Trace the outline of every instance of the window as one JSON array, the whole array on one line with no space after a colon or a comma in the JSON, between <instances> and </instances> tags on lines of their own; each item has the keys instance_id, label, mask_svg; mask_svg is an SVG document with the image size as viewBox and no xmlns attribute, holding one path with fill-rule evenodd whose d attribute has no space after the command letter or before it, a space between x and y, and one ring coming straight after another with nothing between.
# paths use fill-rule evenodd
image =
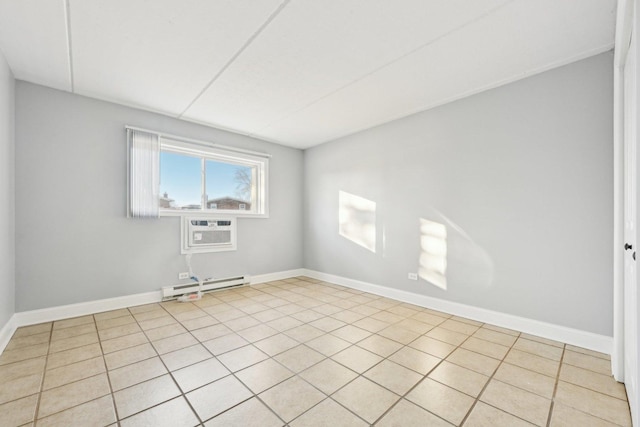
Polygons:
<instances>
[{"instance_id":1,"label":"window","mask_svg":"<svg viewBox=\"0 0 640 427\"><path fill-rule=\"evenodd\" d=\"M268 216L268 208L267 199L268 155L221 146L128 128L129 132L130 160L130 216L154 217L166 215L205 214L231 214L245 216ZM148 144L146 138L150 135L155 137L155 151L143 158L140 154L140 145L137 140L153 146L153 138ZM142 200L141 205L151 207L141 213L135 207L138 200ZM148 179L139 179L148 177L147 169L153 170L155 175ZM142 144L143 154L147 146Z\"/></svg>"}]
</instances>

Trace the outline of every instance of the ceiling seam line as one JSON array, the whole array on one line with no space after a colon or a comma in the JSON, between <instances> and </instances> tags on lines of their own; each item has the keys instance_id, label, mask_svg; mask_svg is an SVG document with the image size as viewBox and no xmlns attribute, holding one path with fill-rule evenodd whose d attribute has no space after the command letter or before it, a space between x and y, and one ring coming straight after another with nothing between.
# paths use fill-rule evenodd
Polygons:
<instances>
[{"instance_id":1,"label":"ceiling seam line","mask_svg":"<svg viewBox=\"0 0 640 427\"><path fill-rule=\"evenodd\" d=\"M68 54L69 64L69 75L71 87L71 92L75 94L74 82L73 59L72 48L71 25L71 19L70 4L69 0L65 0L65 15L66 25Z\"/></svg>"},{"instance_id":2,"label":"ceiling seam line","mask_svg":"<svg viewBox=\"0 0 640 427\"><path fill-rule=\"evenodd\" d=\"M284 0L259 28L251 36L243 45L229 60L197 95L177 117L179 120L200 98L213 84L252 43L282 11L288 4L291 0Z\"/></svg>"},{"instance_id":3,"label":"ceiling seam line","mask_svg":"<svg viewBox=\"0 0 640 427\"><path fill-rule=\"evenodd\" d=\"M278 119L273 120L255 132L261 132L279 122L285 120L315 104L343 90L348 87L353 85L366 78L422 49L435 43L448 36L484 19L488 16L516 1L517 0L510 0L493 8L488 11L437 37L386 63L340 87L322 96L300 108Z\"/></svg>"}]
</instances>

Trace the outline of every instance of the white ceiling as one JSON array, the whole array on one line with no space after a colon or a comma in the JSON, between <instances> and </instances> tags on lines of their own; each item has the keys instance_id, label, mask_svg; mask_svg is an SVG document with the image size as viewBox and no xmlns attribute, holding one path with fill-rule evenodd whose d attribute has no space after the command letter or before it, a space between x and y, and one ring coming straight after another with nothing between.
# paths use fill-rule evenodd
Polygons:
<instances>
[{"instance_id":1,"label":"white ceiling","mask_svg":"<svg viewBox=\"0 0 640 427\"><path fill-rule=\"evenodd\" d=\"M0 47L16 78L87 96L133 106L299 148L306 148L613 48L616 0L150 0L0 0Z\"/></svg>"}]
</instances>

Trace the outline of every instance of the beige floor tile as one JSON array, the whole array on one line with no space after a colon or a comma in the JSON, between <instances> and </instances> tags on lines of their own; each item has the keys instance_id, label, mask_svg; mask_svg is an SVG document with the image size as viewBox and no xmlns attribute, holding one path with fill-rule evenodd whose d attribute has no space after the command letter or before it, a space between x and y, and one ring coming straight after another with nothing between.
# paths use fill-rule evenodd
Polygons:
<instances>
[{"instance_id":1,"label":"beige floor tile","mask_svg":"<svg viewBox=\"0 0 640 427\"><path fill-rule=\"evenodd\" d=\"M12 338L22 337L35 334L39 334L45 332L50 332L52 329L52 322L43 323L34 325L19 327L14 334Z\"/></svg>"},{"instance_id":2,"label":"beige floor tile","mask_svg":"<svg viewBox=\"0 0 640 427\"><path fill-rule=\"evenodd\" d=\"M161 307L158 303L148 303L150 304L146 304L130 307L128 308L130 312L130 313L135 314L158 310L162 308Z\"/></svg>"},{"instance_id":3,"label":"beige floor tile","mask_svg":"<svg viewBox=\"0 0 640 427\"><path fill-rule=\"evenodd\" d=\"M239 381L233 376L228 376L191 392L186 395L187 398L196 412L203 421L207 420L240 403L252 397L252 393Z\"/></svg>"},{"instance_id":4,"label":"beige floor tile","mask_svg":"<svg viewBox=\"0 0 640 427\"><path fill-rule=\"evenodd\" d=\"M351 343L330 334L326 334L314 339L313 339L305 344L306 345L328 357L328 356L332 356L350 346L351 346Z\"/></svg>"},{"instance_id":5,"label":"beige floor tile","mask_svg":"<svg viewBox=\"0 0 640 427\"><path fill-rule=\"evenodd\" d=\"M102 373L106 371L105 364L103 357L101 356L94 358L61 367L55 369L47 370L42 387L43 390L47 390L52 388L57 387Z\"/></svg>"},{"instance_id":6,"label":"beige floor tile","mask_svg":"<svg viewBox=\"0 0 640 427\"><path fill-rule=\"evenodd\" d=\"M98 342L99 341L98 337L97 332L92 332L85 334L81 335L57 340L58 341L52 341L50 345L49 352L53 353L79 347Z\"/></svg>"},{"instance_id":7,"label":"beige floor tile","mask_svg":"<svg viewBox=\"0 0 640 427\"><path fill-rule=\"evenodd\" d=\"M104 356L105 362L108 370L112 370L134 363L154 357L158 355L149 342L138 346L128 348L110 353Z\"/></svg>"},{"instance_id":8,"label":"beige floor tile","mask_svg":"<svg viewBox=\"0 0 640 427\"><path fill-rule=\"evenodd\" d=\"M121 308L123 309L119 309L103 312L97 313L93 315L96 322L109 319L121 317L128 316L130 315L130 311L126 308Z\"/></svg>"},{"instance_id":9,"label":"beige floor tile","mask_svg":"<svg viewBox=\"0 0 640 427\"><path fill-rule=\"evenodd\" d=\"M423 376L409 369L388 360L384 360L363 374L367 378L382 386L399 395L403 395L408 391L423 378Z\"/></svg>"},{"instance_id":10,"label":"beige floor tile","mask_svg":"<svg viewBox=\"0 0 640 427\"><path fill-rule=\"evenodd\" d=\"M188 392L200 387L218 380L230 374L230 371L223 366L217 359L212 358L172 372L172 375L183 392Z\"/></svg>"},{"instance_id":11,"label":"beige floor tile","mask_svg":"<svg viewBox=\"0 0 640 427\"><path fill-rule=\"evenodd\" d=\"M325 332L329 332L344 326L346 325L346 323L337 319L330 317L324 317L314 321L310 323L310 325L319 329Z\"/></svg>"},{"instance_id":12,"label":"beige floor tile","mask_svg":"<svg viewBox=\"0 0 640 427\"><path fill-rule=\"evenodd\" d=\"M356 327L352 325L348 325L341 328L335 330L331 332L331 334L350 342L355 343L364 339L373 334L365 330Z\"/></svg>"},{"instance_id":13,"label":"beige floor tile","mask_svg":"<svg viewBox=\"0 0 640 427\"><path fill-rule=\"evenodd\" d=\"M140 321L139 319L138 322L139 326L145 331L172 324L176 324L176 320L168 314L164 313L158 317Z\"/></svg>"},{"instance_id":14,"label":"beige floor tile","mask_svg":"<svg viewBox=\"0 0 640 427\"><path fill-rule=\"evenodd\" d=\"M283 332L303 324L302 322L289 316L285 316L268 322L266 324L271 327L281 332Z\"/></svg>"},{"instance_id":15,"label":"beige floor tile","mask_svg":"<svg viewBox=\"0 0 640 427\"><path fill-rule=\"evenodd\" d=\"M456 425L460 424L473 404L474 399L467 395L427 378L415 387L405 398L446 420Z\"/></svg>"},{"instance_id":16,"label":"beige floor tile","mask_svg":"<svg viewBox=\"0 0 640 427\"><path fill-rule=\"evenodd\" d=\"M231 320L223 321L224 325L226 326L235 332L255 326L260 324L260 322L252 317L247 315L243 315L245 316L237 318Z\"/></svg>"},{"instance_id":17,"label":"beige floor tile","mask_svg":"<svg viewBox=\"0 0 640 427\"><path fill-rule=\"evenodd\" d=\"M561 348L564 348L564 344L560 342L545 338L525 333L521 333L519 337L523 338L541 343Z\"/></svg>"},{"instance_id":18,"label":"beige floor tile","mask_svg":"<svg viewBox=\"0 0 640 427\"><path fill-rule=\"evenodd\" d=\"M218 356L218 360L224 364L227 368L233 372L235 372L257 363L268 358L268 356L257 348L251 345L250 345L231 351Z\"/></svg>"},{"instance_id":19,"label":"beige floor tile","mask_svg":"<svg viewBox=\"0 0 640 427\"><path fill-rule=\"evenodd\" d=\"M477 402L475 406L469 415L464 424L465 427L530 427L534 425L530 423L482 402Z\"/></svg>"},{"instance_id":20,"label":"beige floor tile","mask_svg":"<svg viewBox=\"0 0 640 427\"><path fill-rule=\"evenodd\" d=\"M509 351L509 347L502 345L483 340L474 337L470 337L466 341L462 343L461 347L468 350L474 351L481 354L501 360L506 356L508 351Z\"/></svg>"},{"instance_id":21,"label":"beige floor tile","mask_svg":"<svg viewBox=\"0 0 640 427\"><path fill-rule=\"evenodd\" d=\"M106 395L110 393L109 383L106 374L101 374L88 378L56 388L42 392L37 417L42 418L47 416L73 407L80 404L85 403Z\"/></svg>"},{"instance_id":22,"label":"beige floor tile","mask_svg":"<svg viewBox=\"0 0 640 427\"><path fill-rule=\"evenodd\" d=\"M439 325L441 328L460 333L467 335L471 335L480 328L479 326L467 323L463 321L453 320L454 319L449 319Z\"/></svg>"},{"instance_id":23,"label":"beige floor tile","mask_svg":"<svg viewBox=\"0 0 640 427\"><path fill-rule=\"evenodd\" d=\"M290 427L332 427L336 426L345 427L364 427L370 425L363 420L347 410L331 399L326 399L312 408L290 423Z\"/></svg>"},{"instance_id":24,"label":"beige floor tile","mask_svg":"<svg viewBox=\"0 0 640 427\"><path fill-rule=\"evenodd\" d=\"M31 346L39 344L48 343L51 335L50 332L44 332L42 333L29 335L22 337L13 337L9 342L5 348L5 350L13 350Z\"/></svg>"},{"instance_id":25,"label":"beige floor tile","mask_svg":"<svg viewBox=\"0 0 640 427\"><path fill-rule=\"evenodd\" d=\"M375 333L390 326L391 324L371 317L367 317L357 321L352 325L370 332Z\"/></svg>"},{"instance_id":26,"label":"beige floor tile","mask_svg":"<svg viewBox=\"0 0 640 427\"><path fill-rule=\"evenodd\" d=\"M617 425L596 417L592 416L560 403L554 403L549 427L567 427L578 426L601 427L615 427Z\"/></svg>"},{"instance_id":27,"label":"beige floor tile","mask_svg":"<svg viewBox=\"0 0 640 427\"><path fill-rule=\"evenodd\" d=\"M564 381L577 385L624 400L628 399L624 385L614 380L612 376L602 374L570 365L562 364L559 378Z\"/></svg>"},{"instance_id":28,"label":"beige floor tile","mask_svg":"<svg viewBox=\"0 0 640 427\"><path fill-rule=\"evenodd\" d=\"M448 318L426 312L421 311L411 317L412 319L420 321L420 322L428 324L432 326L437 326L444 322Z\"/></svg>"},{"instance_id":29,"label":"beige floor tile","mask_svg":"<svg viewBox=\"0 0 640 427\"><path fill-rule=\"evenodd\" d=\"M440 358L445 358L452 352L456 349L456 346L452 345L436 339L425 336L422 336L409 344L409 346L424 352Z\"/></svg>"},{"instance_id":30,"label":"beige floor tile","mask_svg":"<svg viewBox=\"0 0 640 427\"><path fill-rule=\"evenodd\" d=\"M119 391L113 394L119 418L124 418L176 397L180 395L180 391L172 379L168 374Z\"/></svg>"},{"instance_id":31,"label":"beige floor tile","mask_svg":"<svg viewBox=\"0 0 640 427\"><path fill-rule=\"evenodd\" d=\"M0 427L13 427L22 425L33 421L35 416L36 407L39 395L35 394L30 396L26 397L3 404L0 404Z\"/></svg>"},{"instance_id":32,"label":"beige floor tile","mask_svg":"<svg viewBox=\"0 0 640 427\"><path fill-rule=\"evenodd\" d=\"M54 341L61 339L75 337L73 336L83 335L88 333L97 332L96 325L93 323L87 323L87 324L66 328L54 330L51 335L51 340Z\"/></svg>"},{"instance_id":33,"label":"beige floor tile","mask_svg":"<svg viewBox=\"0 0 640 427\"><path fill-rule=\"evenodd\" d=\"M516 337L520 336L521 333L517 331L510 329L505 328L494 325L489 324L485 324L481 326L483 329L487 329L509 335L512 335Z\"/></svg>"},{"instance_id":34,"label":"beige floor tile","mask_svg":"<svg viewBox=\"0 0 640 427\"><path fill-rule=\"evenodd\" d=\"M359 313L349 310L343 310L330 315L334 319L344 322L348 324L352 323L366 317L364 314Z\"/></svg>"},{"instance_id":35,"label":"beige floor tile","mask_svg":"<svg viewBox=\"0 0 640 427\"><path fill-rule=\"evenodd\" d=\"M192 309L187 311L176 313L172 313L173 317L181 323L183 324L186 322L204 317L208 317L212 319L205 311L195 308L197 309Z\"/></svg>"},{"instance_id":36,"label":"beige floor tile","mask_svg":"<svg viewBox=\"0 0 640 427\"><path fill-rule=\"evenodd\" d=\"M111 328L107 329L99 329L98 332L100 340L104 340L103 341L120 337L140 332L142 331L137 323L129 323L129 324L121 326Z\"/></svg>"},{"instance_id":37,"label":"beige floor tile","mask_svg":"<svg viewBox=\"0 0 640 427\"><path fill-rule=\"evenodd\" d=\"M326 394L330 395L358 376L356 373L345 367L330 359L326 359L321 362L303 371L299 375L311 384Z\"/></svg>"},{"instance_id":38,"label":"beige floor tile","mask_svg":"<svg viewBox=\"0 0 640 427\"><path fill-rule=\"evenodd\" d=\"M196 345L161 355L161 358L169 370L172 371L208 359L212 357L211 353L201 344L196 344Z\"/></svg>"},{"instance_id":39,"label":"beige floor tile","mask_svg":"<svg viewBox=\"0 0 640 427\"><path fill-rule=\"evenodd\" d=\"M279 311L280 311L285 314L290 316L291 315L305 310L305 308L301 306L294 303L288 303L290 304L283 305L275 308Z\"/></svg>"},{"instance_id":40,"label":"beige floor tile","mask_svg":"<svg viewBox=\"0 0 640 427\"><path fill-rule=\"evenodd\" d=\"M566 351L563 358L563 363L589 370L606 375L611 375L611 363L607 360L581 353L570 351Z\"/></svg>"},{"instance_id":41,"label":"beige floor tile","mask_svg":"<svg viewBox=\"0 0 640 427\"><path fill-rule=\"evenodd\" d=\"M120 421L121 427L142 427L146 426L161 427L192 427L199 424L199 420L193 412L183 397L179 397L175 399L157 406L133 416Z\"/></svg>"},{"instance_id":42,"label":"beige floor tile","mask_svg":"<svg viewBox=\"0 0 640 427\"><path fill-rule=\"evenodd\" d=\"M425 375L435 367L441 360L441 359L431 355L409 347L404 347L389 357L390 360L415 371L423 375Z\"/></svg>"},{"instance_id":43,"label":"beige floor tile","mask_svg":"<svg viewBox=\"0 0 640 427\"><path fill-rule=\"evenodd\" d=\"M152 342L182 334L185 334L187 331L183 326L178 323L175 323L164 326L146 331L145 333L148 339Z\"/></svg>"},{"instance_id":44,"label":"beige floor tile","mask_svg":"<svg viewBox=\"0 0 640 427\"><path fill-rule=\"evenodd\" d=\"M109 425L116 421L116 417L113 405L113 401L112 396L108 395L71 408L44 418L39 419L37 425L44 427L75 426L100 426Z\"/></svg>"},{"instance_id":45,"label":"beige floor tile","mask_svg":"<svg viewBox=\"0 0 640 427\"><path fill-rule=\"evenodd\" d=\"M458 346L464 342L468 337L468 335L455 332L445 329L440 326L429 331L425 336L456 346Z\"/></svg>"},{"instance_id":46,"label":"beige floor tile","mask_svg":"<svg viewBox=\"0 0 640 427\"><path fill-rule=\"evenodd\" d=\"M39 357L47 355L49 347L49 343L44 343L35 345L14 350L5 350L0 356L0 366L16 362Z\"/></svg>"},{"instance_id":47,"label":"beige floor tile","mask_svg":"<svg viewBox=\"0 0 640 427\"><path fill-rule=\"evenodd\" d=\"M227 335L207 341L203 342L203 345L212 353L217 356L222 354L245 346L249 344L248 342L238 335L234 333Z\"/></svg>"},{"instance_id":48,"label":"beige floor tile","mask_svg":"<svg viewBox=\"0 0 640 427\"><path fill-rule=\"evenodd\" d=\"M101 345L98 343L88 345L52 354L47 357L47 369L53 369L70 364L89 359L102 355Z\"/></svg>"},{"instance_id":49,"label":"beige floor tile","mask_svg":"<svg viewBox=\"0 0 640 427\"><path fill-rule=\"evenodd\" d=\"M474 337L509 347L513 345L517 339L517 337L512 335L499 332L485 328L481 328L473 334Z\"/></svg>"},{"instance_id":50,"label":"beige floor tile","mask_svg":"<svg viewBox=\"0 0 640 427\"><path fill-rule=\"evenodd\" d=\"M284 332L285 334L301 343L309 341L325 334L324 331L307 324L305 324L293 328L288 330Z\"/></svg>"},{"instance_id":51,"label":"beige floor tile","mask_svg":"<svg viewBox=\"0 0 640 427\"><path fill-rule=\"evenodd\" d=\"M253 393L257 394L289 378L295 374L272 359L268 359L235 373L236 377L246 385Z\"/></svg>"},{"instance_id":52,"label":"beige floor tile","mask_svg":"<svg viewBox=\"0 0 640 427\"><path fill-rule=\"evenodd\" d=\"M106 354L120 350L128 348L137 346L149 342L145 335L141 332L132 334L112 339L103 341L101 343L104 354Z\"/></svg>"},{"instance_id":53,"label":"beige floor tile","mask_svg":"<svg viewBox=\"0 0 640 427\"><path fill-rule=\"evenodd\" d=\"M433 370L429 375L430 378L473 397L477 397L480 393L489 379L489 377L463 367L444 361L440 365Z\"/></svg>"},{"instance_id":54,"label":"beige floor tile","mask_svg":"<svg viewBox=\"0 0 640 427\"><path fill-rule=\"evenodd\" d=\"M416 309L407 307L402 304L395 306L388 309L386 310L392 313L407 318L405 317L410 317L420 312Z\"/></svg>"},{"instance_id":55,"label":"beige floor tile","mask_svg":"<svg viewBox=\"0 0 640 427\"><path fill-rule=\"evenodd\" d=\"M566 346L566 350L568 350L588 355L610 361L610 356L606 354L598 352L567 344Z\"/></svg>"},{"instance_id":56,"label":"beige floor tile","mask_svg":"<svg viewBox=\"0 0 640 427\"><path fill-rule=\"evenodd\" d=\"M383 358L375 354L356 346L352 346L332 356L332 359L361 374L384 359Z\"/></svg>"},{"instance_id":57,"label":"beige floor tile","mask_svg":"<svg viewBox=\"0 0 640 427\"><path fill-rule=\"evenodd\" d=\"M88 323L94 323L93 315L84 316L67 319L56 321L53 324L53 329L54 331L59 329L71 327L80 325Z\"/></svg>"},{"instance_id":58,"label":"beige floor tile","mask_svg":"<svg viewBox=\"0 0 640 427\"><path fill-rule=\"evenodd\" d=\"M133 324L136 324L136 320L133 316L129 315L125 315L120 317L112 318L96 321L96 325L98 330L112 329L121 327Z\"/></svg>"},{"instance_id":59,"label":"beige floor tile","mask_svg":"<svg viewBox=\"0 0 640 427\"><path fill-rule=\"evenodd\" d=\"M406 345L413 341L420 336L420 334L397 325L393 325L380 331L376 334L400 343Z\"/></svg>"},{"instance_id":60,"label":"beige floor tile","mask_svg":"<svg viewBox=\"0 0 640 427\"><path fill-rule=\"evenodd\" d=\"M284 314L274 309L270 308L271 309L268 309L252 315L253 317L261 322L265 323L279 318L284 317Z\"/></svg>"},{"instance_id":61,"label":"beige floor tile","mask_svg":"<svg viewBox=\"0 0 640 427\"><path fill-rule=\"evenodd\" d=\"M539 426L546 426L550 408L551 402L550 400L526 391L496 380L491 381L479 399L486 403Z\"/></svg>"},{"instance_id":62,"label":"beige floor tile","mask_svg":"<svg viewBox=\"0 0 640 427\"><path fill-rule=\"evenodd\" d=\"M381 310L385 310L400 304L398 301L392 299L386 298L383 297L370 302L366 304L368 306L380 309Z\"/></svg>"},{"instance_id":63,"label":"beige floor tile","mask_svg":"<svg viewBox=\"0 0 640 427\"><path fill-rule=\"evenodd\" d=\"M368 317L380 311L380 310L375 308L364 305L358 305L360 306L355 306L352 308L350 310L364 315Z\"/></svg>"},{"instance_id":64,"label":"beige floor tile","mask_svg":"<svg viewBox=\"0 0 640 427\"><path fill-rule=\"evenodd\" d=\"M359 377L335 393L332 398L371 424L387 411L399 398L399 396L363 377ZM370 403L376 402L374 405Z\"/></svg>"},{"instance_id":65,"label":"beige floor tile","mask_svg":"<svg viewBox=\"0 0 640 427\"><path fill-rule=\"evenodd\" d=\"M405 399L402 399L375 425L381 427L423 427L427 426L432 427L451 427L452 425L441 418L410 402Z\"/></svg>"},{"instance_id":66,"label":"beige floor tile","mask_svg":"<svg viewBox=\"0 0 640 427\"><path fill-rule=\"evenodd\" d=\"M197 340L189 333L185 333L183 334L177 335L166 338L161 339L152 343L157 352L162 355L171 352L193 346L193 345L198 344L198 340Z\"/></svg>"},{"instance_id":67,"label":"beige floor tile","mask_svg":"<svg viewBox=\"0 0 640 427\"><path fill-rule=\"evenodd\" d=\"M273 358L292 371L298 373L317 363L325 358L322 354L304 345L300 345L276 356Z\"/></svg>"},{"instance_id":68,"label":"beige floor tile","mask_svg":"<svg viewBox=\"0 0 640 427\"><path fill-rule=\"evenodd\" d=\"M513 349L507 354L504 360L505 362L549 376L556 378L559 367L559 362L517 350Z\"/></svg>"},{"instance_id":69,"label":"beige floor tile","mask_svg":"<svg viewBox=\"0 0 640 427\"><path fill-rule=\"evenodd\" d=\"M313 310L308 309L310 310L306 310L291 314L290 316L304 323L309 323L325 317L325 315Z\"/></svg>"},{"instance_id":70,"label":"beige floor tile","mask_svg":"<svg viewBox=\"0 0 640 427\"><path fill-rule=\"evenodd\" d=\"M187 330L192 331L206 327L214 325L219 322L211 316L206 314L196 318L181 321L182 326L184 326Z\"/></svg>"},{"instance_id":71,"label":"beige floor tile","mask_svg":"<svg viewBox=\"0 0 640 427\"><path fill-rule=\"evenodd\" d=\"M561 360L563 352L563 348L550 345L526 339L520 336L513 346L513 348L557 361Z\"/></svg>"},{"instance_id":72,"label":"beige floor tile","mask_svg":"<svg viewBox=\"0 0 640 427\"><path fill-rule=\"evenodd\" d=\"M531 392L546 398L551 399L553 395L556 379L507 363L503 363L495 373L494 378L503 382Z\"/></svg>"},{"instance_id":73,"label":"beige floor tile","mask_svg":"<svg viewBox=\"0 0 640 427\"><path fill-rule=\"evenodd\" d=\"M246 340L252 343L269 337L278 334L278 331L264 324L260 324L255 326L236 332Z\"/></svg>"},{"instance_id":74,"label":"beige floor tile","mask_svg":"<svg viewBox=\"0 0 640 427\"><path fill-rule=\"evenodd\" d=\"M295 340L282 333L279 333L268 338L255 342L254 345L267 354L272 357L278 354L288 350L299 345L299 343Z\"/></svg>"},{"instance_id":75,"label":"beige floor tile","mask_svg":"<svg viewBox=\"0 0 640 427\"><path fill-rule=\"evenodd\" d=\"M0 387L5 383L16 379L22 377L44 372L46 357L39 357L41 358L30 359L1 366L0 367Z\"/></svg>"},{"instance_id":76,"label":"beige floor tile","mask_svg":"<svg viewBox=\"0 0 640 427\"><path fill-rule=\"evenodd\" d=\"M385 358L389 356L398 350L403 347L402 344L387 338L375 334L361 341L356 344L360 347Z\"/></svg>"},{"instance_id":77,"label":"beige floor tile","mask_svg":"<svg viewBox=\"0 0 640 427\"><path fill-rule=\"evenodd\" d=\"M371 316L372 319L375 319L380 321L385 322L390 325L391 324L399 322L405 319L407 317L405 316L401 316L390 312L385 310L377 313Z\"/></svg>"},{"instance_id":78,"label":"beige floor tile","mask_svg":"<svg viewBox=\"0 0 640 427\"><path fill-rule=\"evenodd\" d=\"M165 367L162 363L159 357L155 357L143 361L132 364L108 372L113 391L116 391L148 380L165 374L167 371Z\"/></svg>"},{"instance_id":79,"label":"beige floor tile","mask_svg":"<svg viewBox=\"0 0 640 427\"><path fill-rule=\"evenodd\" d=\"M299 415L323 400L326 396L322 393L298 377L293 377L260 394L259 397L281 418L286 422L291 421Z\"/></svg>"},{"instance_id":80,"label":"beige floor tile","mask_svg":"<svg viewBox=\"0 0 640 427\"><path fill-rule=\"evenodd\" d=\"M138 322L141 323L145 321L156 319L163 317L170 316L168 312L161 307L159 306L151 310L140 313L133 313L133 315Z\"/></svg>"},{"instance_id":81,"label":"beige floor tile","mask_svg":"<svg viewBox=\"0 0 640 427\"><path fill-rule=\"evenodd\" d=\"M228 427L232 426L253 427L278 427L283 426L283 422L261 402L256 398L252 398L204 423L206 427Z\"/></svg>"},{"instance_id":82,"label":"beige floor tile","mask_svg":"<svg viewBox=\"0 0 640 427\"><path fill-rule=\"evenodd\" d=\"M395 325L419 334L421 335L427 333L436 327L435 325L428 323L423 322L414 318L408 318L401 321L393 325ZM444 320L443 318L439 320Z\"/></svg>"},{"instance_id":83,"label":"beige floor tile","mask_svg":"<svg viewBox=\"0 0 640 427\"><path fill-rule=\"evenodd\" d=\"M207 341L227 335L231 334L234 332L223 324L216 324L210 326L195 330L191 332L199 341L203 342Z\"/></svg>"},{"instance_id":84,"label":"beige floor tile","mask_svg":"<svg viewBox=\"0 0 640 427\"><path fill-rule=\"evenodd\" d=\"M42 373L32 374L33 375L24 376L8 381L2 383L0 387L0 405L10 401L25 397L39 392L43 374Z\"/></svg>"},{"instance_id":85,"label":"beige floor tile","mask_svg":"<svg viewBox=\"0 0 640 427\"><path fill-rule=\"evenodd\" d=\"M631 426L630 415L627 402L623 400L618 399L581 387L561 381L559 381L557 387L556 394L554 400L556 403L560 403L591 415L622 426Z\"/></svg>"}]
</instances>

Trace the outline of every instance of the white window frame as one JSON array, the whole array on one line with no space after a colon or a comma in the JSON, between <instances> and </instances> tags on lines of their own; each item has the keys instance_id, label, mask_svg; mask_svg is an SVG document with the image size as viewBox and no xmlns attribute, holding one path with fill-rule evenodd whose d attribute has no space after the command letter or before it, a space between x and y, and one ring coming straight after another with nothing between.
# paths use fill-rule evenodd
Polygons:
<instances>
[{"instance_id":1,"label":"white window frame","mask_svg":"<svg viewBox=\"0 0 640 427\"><path fill-rule=\"evenodd\" d=\"M202 217L232 217L269 218L269 179L269 160L271 156L268 154L230 147L208 142L127 126L127 129L139 130L158 134L160 143L160 153L165 152L194 156L201 158L201 169L202 173L201 180L201 210L189 209L185 210L160 208L159 213L161 217L179 217L196 215ZM212 209L207 209L207 200L204 166L206 160L221 162L255 168L253 191L250 210Z\"/></svg>"}]
</instances>

